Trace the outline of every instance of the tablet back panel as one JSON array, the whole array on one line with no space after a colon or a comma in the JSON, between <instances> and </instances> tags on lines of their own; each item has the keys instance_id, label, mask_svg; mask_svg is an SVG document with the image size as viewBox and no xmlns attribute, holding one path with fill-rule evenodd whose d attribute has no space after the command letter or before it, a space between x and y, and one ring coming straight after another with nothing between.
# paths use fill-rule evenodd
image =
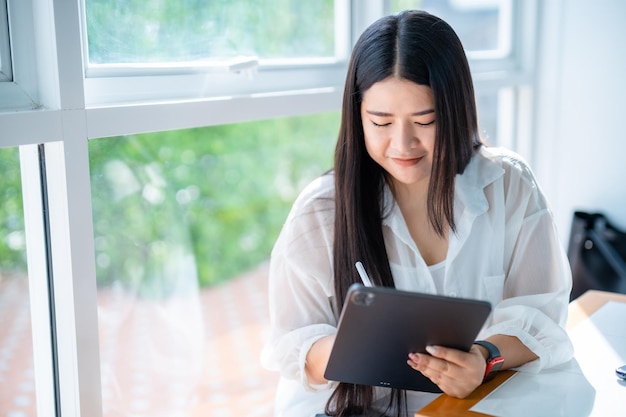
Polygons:
<instances>
[{"instance_id":1,"label":"tablet back panel","mask_svg":"<svg viewBox=\"0 0 626 417\"><path fill-rule=\"evenodd\" d=\"M491 306L488 302L402 291L380 287L366 287L355 283L349 290L339 322L337 334L325 373L325 379L350 383L431 392L442 392L439 388L427 378L407 365L408 352L425 352L426 345L440 345L468 351L491 311Z\"/></svg>"}]
</instances>

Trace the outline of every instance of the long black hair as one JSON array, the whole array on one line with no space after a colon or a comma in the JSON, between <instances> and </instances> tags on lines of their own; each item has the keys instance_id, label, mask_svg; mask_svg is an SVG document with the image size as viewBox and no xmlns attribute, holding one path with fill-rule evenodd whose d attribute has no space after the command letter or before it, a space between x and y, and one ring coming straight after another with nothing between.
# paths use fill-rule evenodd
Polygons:
<instances>
[{"instance_id":1,"label":"long black hair","mask_svg":"<svg viewBox=\"0 0 626 417\"><path fill-rule=\"evenodd\" d=\"M335 199L335 214L333 260L335 289L338 311L342 308L347 290L352 283L360 281L354 266L356 261L362 261L375 285L393 287L394 283L383 239L382 220L384 216L383 191L387 179L385 170L371 159L366 150L360 109L364 93L374 84L390 77L397 77L430 87L433 93L436 124L436 134L432 169L427 198L428 219L435 231L443 237L448 227L455 231L453 207L455 176L463 172L474 152L481 144L473 85L468 63L462 44L452 28L444 20L422 11L406 11L381 18L366 29L355 44L350 61L343 95L342 116L334 163ZM326 406L326 414L344 416L369 413L373 397L373 387L340 383L331 396ZM398 417L406 412L406 397L401 390L393 390L389 405L397 403Z\"/></svg>"}]
</instances>

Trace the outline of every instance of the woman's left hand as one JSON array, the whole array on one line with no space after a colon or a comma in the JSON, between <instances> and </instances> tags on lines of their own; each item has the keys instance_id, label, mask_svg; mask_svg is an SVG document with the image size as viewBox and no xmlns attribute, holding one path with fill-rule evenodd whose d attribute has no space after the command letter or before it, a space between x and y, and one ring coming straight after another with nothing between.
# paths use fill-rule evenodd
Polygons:
<instances>
[{"instance_id":1,"label":"woman's left hand","mask_svg":"<svg viewBox=\"0 0 626 417\"><path fill-rule=\"evenodd\" d=\"M408 365L428 378L440 388L444 393L457 398L465 398L482 383L486 367L486 362L485 358L477 346L473 345L469 352L438 346L428 346L426 349L429 354L409 353Z\"/></svg>"}]
</instances>

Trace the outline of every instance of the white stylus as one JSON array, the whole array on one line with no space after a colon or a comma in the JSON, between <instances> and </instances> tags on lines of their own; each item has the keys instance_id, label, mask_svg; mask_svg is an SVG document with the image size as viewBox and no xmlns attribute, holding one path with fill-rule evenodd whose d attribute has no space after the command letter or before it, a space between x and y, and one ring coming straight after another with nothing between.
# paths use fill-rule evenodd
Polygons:
<instances>
[{"instance_id":1,"label":"white stylus","mask_svg":"<svg viewBox=\"0 0 626 417\"><path fill-rule=\"evenodd\" d=\"M363 283L366 287L373 287L373 285L371 281L364 268L363 264L359 261L357 261L355 265L361 279Z\"/></svg>"}]
</instances>

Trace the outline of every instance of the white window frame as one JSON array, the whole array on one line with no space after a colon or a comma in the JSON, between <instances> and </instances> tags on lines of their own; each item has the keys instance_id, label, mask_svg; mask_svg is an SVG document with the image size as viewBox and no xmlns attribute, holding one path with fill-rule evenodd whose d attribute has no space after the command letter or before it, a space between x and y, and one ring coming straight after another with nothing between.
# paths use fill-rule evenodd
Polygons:
<instances>
[{"instance_id":1,"label":"white window frame","mask_svg":"<svg viewBox=\"0 0 626 417\"><path fill-rule=\"evenodd\" d=\"M12 81L12 68L10 48L9 35L8 18L6 0L0 0L0 83L10 81Z\"/></svg>"},{"instance_id":2,"label":"white window frame","mask_svg":"<svg viewBox=\"0 0 626 417\"><path fill-rule=\"evenodd\" d=\"M214 94L200 94L191 87L197 85L200 69L174 74L146 74L143 86L132 91L131 81L138 81L138 77L102 77L102 73L85 71L83 44L82 0L6 0L8 4L13 66L13 81L0 83L0 146L19 146L23 181L29 276L32 291L31 301L44 300L46 295L40 284L47 278L43 276L40 226L36 220L42 209L34 196L41 195L40 182L32 180L36 170L33 148L41 143L45 144L48 186L57 330L61 412L63 416L102 417L98 336L97 297L89 166L88 141L103 137L232 123L340 109L346 61L310 62L297 66L283 62L260 62L256 77L263 80L264 89L223 89ZM534 82L533 61L535 39L527 35L536 31L536 0L512 0L516 25L514 52L509 57L484 62L470 56L477 90L496 91L503 87L513 87L517 93L513 94L511 116L528 124L523 108L531 99ZM337 0L352 43L367 25L385 12L385 0ZM36 343L35 348L37 391L39 415L47 415L53 396L49 388L51 362L49 345ZM45 326L46 305L32 306L34 340L50 340ZM157 88L158 95L146 90L148 86ZM172 84L180 83L172 90L165 89ZM218 79L225 74L214 74Z\"/></svg>"},{"instance_id":3,"label":"white window frame","mask_svg":"<svg viewBox=\"0 0 626 417\"><path fill-rule=\"evenodd\" d=\"M243 97L249 100L270 95L274 98L274 105L280 95L287 96L288 105L280 107L277 116L287 111L293 114L293 94L300 95L307 98L312 95L327 97L327 108L336 108L341 91L350 51L350 26L346 24L350 11L350 0L335 0L335 46L334 57L318 59L259 59L255 57L242 57L244 71L240 70L237 61L228 60L221 62L166 65L89 65L87 45L83 49L85 73L84 89L87 108L96 109L122 104L139 105L146 103L180 101L226 101ZM86 37L85 10L81 10L83 20L82 31ZM316 106L304 112L320 110ZM306 105L306 99L300 101ZM296 105L296 112L300 111Z\"/></svg>"},{"instance_id":4,"label":"white window frame","mask_svg":"<svg viewBox=\"0 0 626 417\"><path fill-rule=\"evenodd\" d=\"M8 20L0 24L0 28L6 22L7 31L0 35L4 44L3 63L6 62L10 69L3 67L4 78L0 84L0 111L7 110L20 110L36 108L39 100L36 85L36 51L33 47L34 19L31 1L17 2L10 0L0 0L4 2L5 10ZM14 23L21 22L20 26Z\"/></svg>"},{"instance_id":5,"label":"white window frame","mask_svg":"<svg viewBox=\"0 0 626 417\"><path fill-rule=\"evenodd\" d=\"M505 13L510 13L512 17L512 45L508 55L500 56L491 56L480 53L468 53L468 58L472 72L476 93L497 93L499 104L499 130L495 132L499 145L507 147L522 155L532 164L533 154L532 139L534 87L536 83L535 63L536 59L538 20L539 6L536 0L511 0Z\"/></svg>"}]
</instances>

